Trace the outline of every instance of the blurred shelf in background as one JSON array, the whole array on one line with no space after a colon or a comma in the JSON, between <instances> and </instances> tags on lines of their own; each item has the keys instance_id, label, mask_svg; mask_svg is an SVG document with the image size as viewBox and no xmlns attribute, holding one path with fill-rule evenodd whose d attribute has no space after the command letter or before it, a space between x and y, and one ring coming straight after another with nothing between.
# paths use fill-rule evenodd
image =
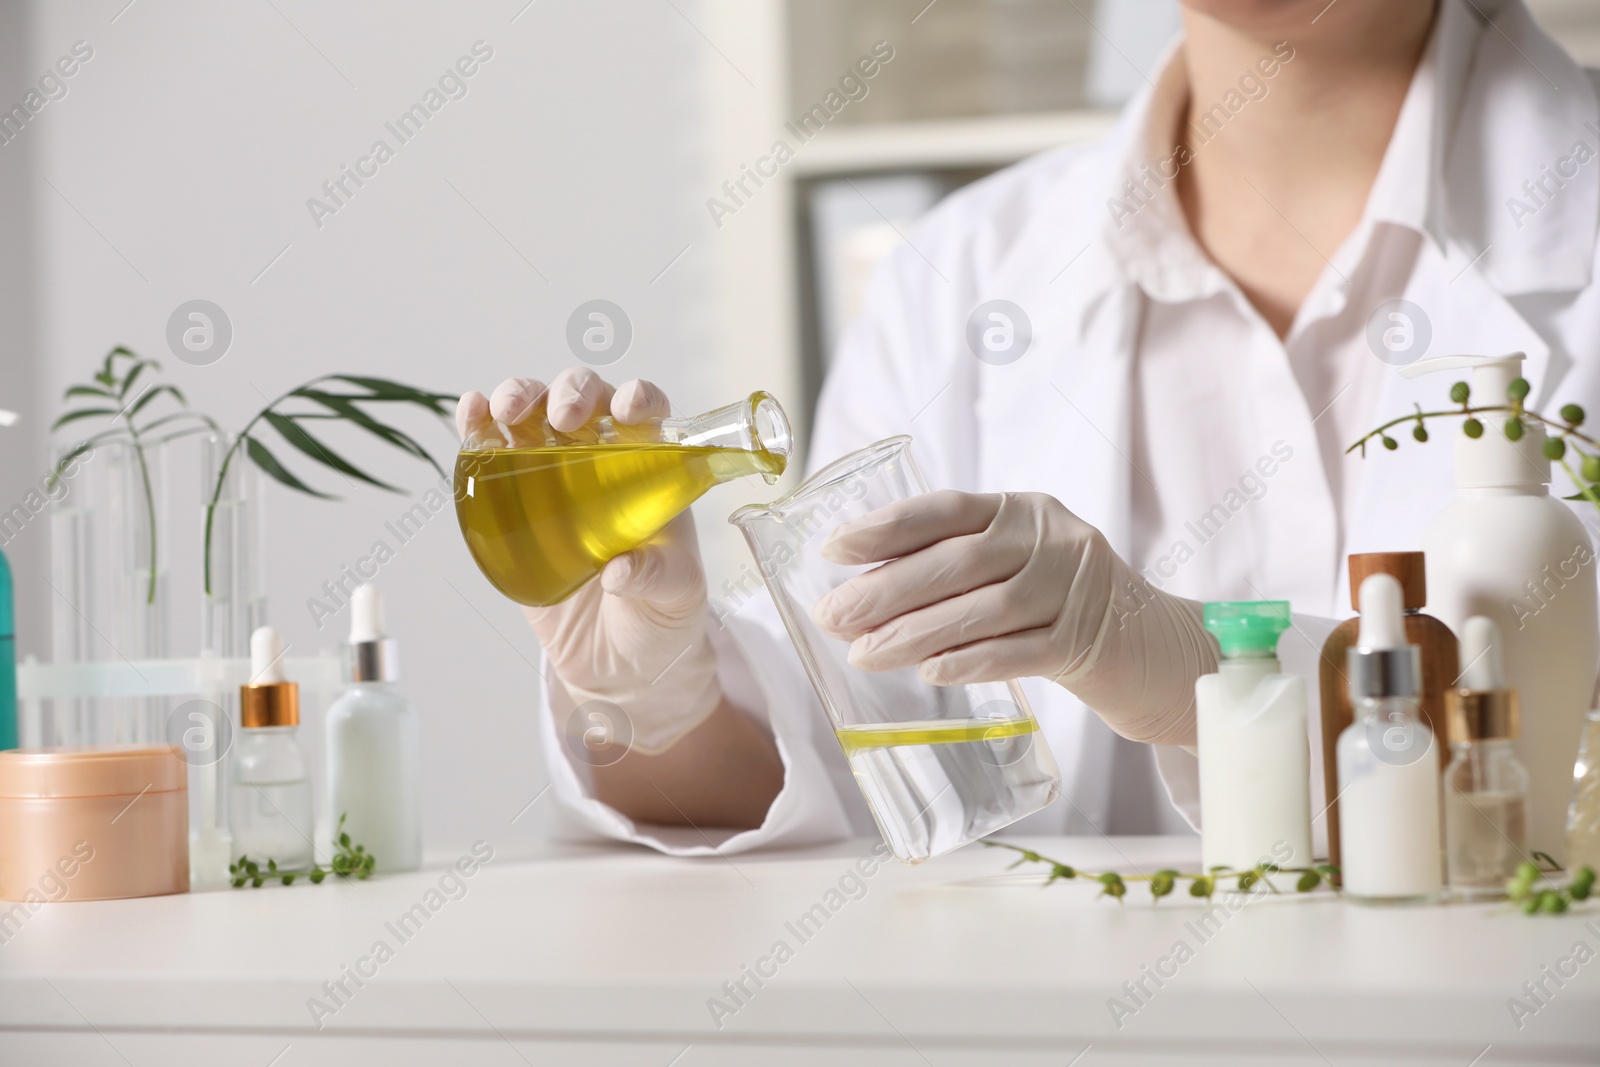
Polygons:
<instances>
[{"instance_id":1,"label":"blurred shelf in background","mask_svg":"<svg viewBox=\"0 0 1600 1067\"><path fill-rule=\"evenodd\" d=\"M1111 110L1081 110L1047 113L852 125L831 129L795 158L791 169L796 177L813 178L894 170L943 170L981 168L993 169L1057 146L1095 139L1111 128L1116 113Z\"/></svg>"}]
</instances>

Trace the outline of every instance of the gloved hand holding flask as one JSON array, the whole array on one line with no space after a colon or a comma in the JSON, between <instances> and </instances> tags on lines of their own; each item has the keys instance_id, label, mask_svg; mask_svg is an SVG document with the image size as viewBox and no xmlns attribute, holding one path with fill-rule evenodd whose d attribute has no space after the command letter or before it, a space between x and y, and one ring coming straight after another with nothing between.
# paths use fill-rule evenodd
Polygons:
<instances>
[{"instance_id":1,"label":"gloved hand holding flask","mask_svg":"<svg viewBox=\"0 0 1600 1067\"><path fill-rule=\"evenodd\" d=\"M707 623L706 584L690 512L684 511L649 543L611 559L599 576L558 605L524 608L550 667L576 706L600 700L620 708L627 718L631 748L646 753L662 751L705 720L723 700ZM487 397L477 391L464 394L457 407L457 428L463 440L500 438L509 449L543 440L544 424L563 434L577 430L598 415L608 414L620 424L631 425L671 415L664 391L647 381L633 380L615 389L589 368L563 370L548 386L527 377L506 379ZM580 730L587 724L580 715L572 725Z\"/></svg>"},{"instance_id":2,"label":"gloved hand holding flask","mask_svg":"<svg viewBox=\"0 0 1600 1067\"><path fill-rule=\"evenodd\" d=\"M838 563L882 565L852 578L817 603L813 617L824 630L851 642L850 663L864 670L887 671L918 664L924 681L942 686L1038 675L1066 687L1123 736L1150 744L1194 744L1194 678L1217 669L1217 647L1202 625L1202 604L1157 591L1114 553L1103 536L1052 497L1033 493L978 494L937 491L894 503L835 530L820 554Z\"/></svg>"}]
</instances>

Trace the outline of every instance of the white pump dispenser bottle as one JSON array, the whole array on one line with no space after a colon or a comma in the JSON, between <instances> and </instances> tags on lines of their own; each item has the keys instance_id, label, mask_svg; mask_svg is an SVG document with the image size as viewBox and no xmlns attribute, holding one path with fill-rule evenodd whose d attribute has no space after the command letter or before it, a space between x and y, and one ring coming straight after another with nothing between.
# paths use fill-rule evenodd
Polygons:
<instances>
[{"instance_id":1,"label":"white pump dispenser bottle","mask_svg":"<svg viewBox=\"0 0 1600 1067\"><path fill-rule=\"evenodd\" d=\"M411 871L421 866L420 718L415 708L397 692L398 643L385 635L380 592L375 585L365 584L355 589L351 601L351 625L347 655L348 687L329 708L326 723L330 821L336 832L339 818L345 816L344 832L373 856L377 872Z\"/></svg>"},{"instance_id":2,"label":"white pump dispenser bottle","mask_svg":"<svg viewBox=\"0 0 1600 1067\"><path fill-rule=\"evenodd\" d=\"M1523 435L1515 442L1505 437L1503 412L1482 415L1483 433L1476 439L1455 433L1455 465L1459 497L1436 517L1424 542L1431 612L1459 635L1468 617L1486 616L1498 626L1506 687L1519 692L1522 730L1512 745L1532 777L1528 847L1565 858L1565 818L1578 743L1592 698L1600 656L1595 557L1591 537L1570 506L1550 494L1551 464L1544 454L1545 429L1534 420L1523 420ZM1497 357L1457 356L1422 360L1401 370L1408 377L1439 370L1470 368L1473 406L1505 405L1509 383L1521 376L1522 352Z\"/></svg>"}]
</instances>

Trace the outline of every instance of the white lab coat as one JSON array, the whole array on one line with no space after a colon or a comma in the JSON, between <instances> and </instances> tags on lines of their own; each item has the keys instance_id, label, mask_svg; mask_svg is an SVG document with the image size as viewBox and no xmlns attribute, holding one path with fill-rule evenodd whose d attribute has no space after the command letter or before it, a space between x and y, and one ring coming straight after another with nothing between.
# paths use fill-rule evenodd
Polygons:
<instances>
[{"instance_id":1,"label":"white lab coat","mask_svg":"<svg viewBox=\"0 0 1600 1067\"><path fill-rule=\"evenodd\" d=\"M843 341L821 400L811 452L814 465L893 434L909 433L929 484L966 491L1038 491L1057 497L1126 554L1130 541L1130 425L1134 336L1143 296L1112 259L1103 240L1107 198L1143 117L1140 99L1103 143L1047 153L957 192L931 213L874 276L862 316ZM1428 314L1434 336L1426 354L1524 352L1536 408L1576 401L1600 418L1600 293L1592 284L1600 203L1600 112L1594 80L1536 26L1521 0L1447 0L1460 27L1492 17L1494 27L1440 37L1439 115L1430 158L1428 232L1404 295ZM731 698L769 722L787 767L786 783L762 828L742 833L638 826L588 796L583 774L558 739L554 722L567 711L560 692L546 693L543 733L555 793L578 833L635 841L683 855L812 842L872 830L863 804L794 654L763 597L741 607L718 636L723 682ZM1451 450L1442 427L1433 443L1367 459L1345 549L1350 552L1420 549L1428 523L1454 496ZM1019 825L1020 832L1091 832L1106 825L1111 799L1111 733L1065 689L1031 678L1023 684L1064 775L1065 801ZM1335 602L1348 603L1344 563L1319 535L1310 546L1294 532L1305 498L1276 487L1253 507L1271 536L1252 582L1268 596L1296 586L1310 567L1334 572ZM965 344L967 318L980 302L998 298L1016 303L1032 321L1033 343L1025 357L1004 366L981 363ZM1387 369L1376 409L1384 417L1442 403L1449 382L1432 376L1409 381ZM1174 748L1157 756L1171 801L1193 821L1198 816L1194 757ZM1331 621L1301 620L1301 641L1287 636L1279 649L1288 668L1315 678L1316 648ZM1307 419L1282 429L1296 453L1316 454L1314 430ZM1565 183L1541 207L1523 184L1543 178L1547 167ZM1313 725L1314 798L1321 797L1319 729Z\"/></svg>"}]
</instances>

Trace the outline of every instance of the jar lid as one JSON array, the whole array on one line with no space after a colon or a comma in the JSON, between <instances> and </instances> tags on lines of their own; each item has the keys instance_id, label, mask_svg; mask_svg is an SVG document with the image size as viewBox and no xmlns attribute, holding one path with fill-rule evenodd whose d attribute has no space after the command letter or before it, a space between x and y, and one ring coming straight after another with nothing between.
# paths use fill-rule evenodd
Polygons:
<instances>
[{"instance_id":1,"label":"jar lid","mask_svg":"<svg viewBox=\"0 0 1600 1067\"><path fill-rule=\"evenodd\" d=\"M1426 606L1426 573L1424 553L1416 551L1352 554L1348 558L1349 583L1352 609L1360 612L1359 590L1366 578L1377 573L1389 574L1401 584L1403 611L1419 611Z\"/></svg>"},{"instance_id":2,"label":"jar lid","mask_svg":"<svg viewBox=\"0 0 1600 1067\"><path fill-rule=\"evenodd\" d=\"M176 746L147 744L49 747L0 751L0 798L55 798L136 795L146 792L170 792L187 790L187 764Z\"/></svg>"}]
</instances>

